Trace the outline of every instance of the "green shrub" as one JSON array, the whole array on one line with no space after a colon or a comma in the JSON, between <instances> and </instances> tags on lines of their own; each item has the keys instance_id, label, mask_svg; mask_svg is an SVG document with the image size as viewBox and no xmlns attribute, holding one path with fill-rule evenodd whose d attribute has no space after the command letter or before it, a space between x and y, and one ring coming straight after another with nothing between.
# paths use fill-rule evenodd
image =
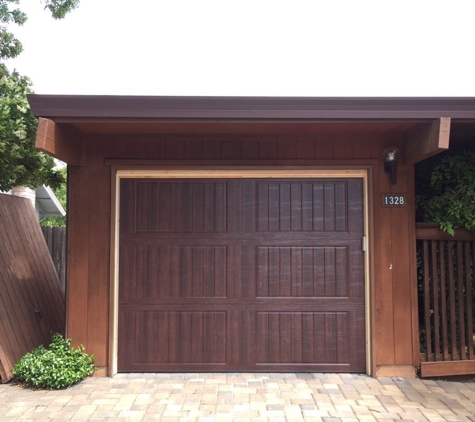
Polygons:
<instances>
[{"instance_id":1,"label":"green shrub","mask_svg":"<svg viewBox=\"0 0 475 422\"><path fill-rule=\"evenodd\" d=\"M449 150L446 154L441 154L424 161L416 167L416 209L418 221L439 223L441 229L453 235L455 227L460 226L464 227L468 230L475 232L475 151L454 149L454 151Z\"/></svg>"},{"instance_id":2,"label":"green shrub","mask_svg":"<svg viewBox=\"0 0 475 422\"><path fill-rule=\"evenodd\" d=\"M80 381L93 373L96 368L93 363L95 356L86 354L82 345L75 349L71 347L71 339L64 339L61 334L54 334L52 338L52 342L47 350L41 345L26 355L17 362L12 371L18 380L34 387L55 389L66 388Z\"/></svg>"}]
</instances>

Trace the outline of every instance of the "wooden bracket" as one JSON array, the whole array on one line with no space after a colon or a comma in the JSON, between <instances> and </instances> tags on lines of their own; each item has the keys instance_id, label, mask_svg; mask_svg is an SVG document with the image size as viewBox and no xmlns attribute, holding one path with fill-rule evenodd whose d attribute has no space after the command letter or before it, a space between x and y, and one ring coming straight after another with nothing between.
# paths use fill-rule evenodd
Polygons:
<instances>
[{"instance_id":1,"label":"wooden bracket","mask_svg":"<svg viewBox=\"0 0 475 422\"><path fill-rule=\"evenodd\" d=\"M73 166L86 166L86 141L81 138L79 132L62 127L50 119L39 118L35 147L39 150L48 154Z\"/></svg>"},{"instance_id":2,"label":"wooden bracket","mask_svg":"<svg viewBox=\"0 0 475 422\"><path fill-rule=\"evenodd\" d=\"M403 154L404 164L414 164L449 148L449 144L451 119L447 117L442 117L422 127L411 128L407 130L404 135Z\"/></svg>"}]
</instances>

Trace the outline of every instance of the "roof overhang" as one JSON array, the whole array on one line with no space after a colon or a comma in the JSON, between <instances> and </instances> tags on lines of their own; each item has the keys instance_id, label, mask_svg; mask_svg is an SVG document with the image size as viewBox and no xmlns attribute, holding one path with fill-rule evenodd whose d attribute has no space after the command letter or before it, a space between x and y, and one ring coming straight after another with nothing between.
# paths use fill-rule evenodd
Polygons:
<instances>
[{"instance_id":1,"label":"roof overhang","mask_svg":"<svg viewBox=\"0 0 475 422\"><path fill-rule=\"evenodd\" d=\"M475 98L348 98L264 97L166 97L144 96L93 96L47 95L29 95L28 99L36 117L46 117L56 121L70 118L107 120L116 119L181 119L192 120L196 119L227 120L379 120L399 120L436 119L442 117L450 117L454 119L475 119Z\"/></svg>"},{"instance_id":2,"label":"roof overhang","mask_svg":"<svg viewBox=\"0 0 475 422\"><path fill-rule=\"evenodd\" d=\"M37 138L37 148L73 165L84 165L85 139L124 139L133 134L137 137L158 134L208 134L271 133L286 134L303 133L333 136L339 135L367 137L384 135L402 137L405 141L404 155L407 162L416 162L447 148L451 130L466 136L475 136L475 98L369 98L243 97L169 97L115 96L28 95L28 99L34 115L41 118Z\"/></svg>"}]
</instances>

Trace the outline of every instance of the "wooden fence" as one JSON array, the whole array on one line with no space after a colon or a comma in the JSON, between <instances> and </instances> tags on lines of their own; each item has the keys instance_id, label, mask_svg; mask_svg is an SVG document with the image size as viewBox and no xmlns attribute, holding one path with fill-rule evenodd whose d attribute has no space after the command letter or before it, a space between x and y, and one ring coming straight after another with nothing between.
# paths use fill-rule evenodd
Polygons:
<instances>
[{"instance_id":1,"label":"wooden fence","mask_svg":"<svg viewBox=\"0 0 475 422\"><path fill-rule=\"evenodd\" d=\"M63 292L65 291L66 267L66 227L50 227L42 226L41 228L49 251L61 285Z\"/></svg>"},{"instance_id":2,"label":"wooden fence","mask_svg":"<svg viewBox=\"0 0 475 422\"><path fill-rule=\"evenodd\" d=\"M64 334L65 326L65 301L36 216L30 200L10 195L0 194L0 378L3 383L12 378L12 367L26 353L42 344L47 346L51 341L51 333L57 332Z\"/></svg>"},{"instance_id":3,"label":"wooden fence","mask_svg":"<svg viewBox=\"0 0 475 422\"><path fill-rule=\"evenodd\" d=\"M474 313L475 275L474 271L475 253L475 235L465 230L458 230L454 237L440 231L436 225L419 224L416 231L420 264L419 277L419 300L421 336L421 377L469 374L475 374L474 331Z\"/></svg>"}]
</instances>

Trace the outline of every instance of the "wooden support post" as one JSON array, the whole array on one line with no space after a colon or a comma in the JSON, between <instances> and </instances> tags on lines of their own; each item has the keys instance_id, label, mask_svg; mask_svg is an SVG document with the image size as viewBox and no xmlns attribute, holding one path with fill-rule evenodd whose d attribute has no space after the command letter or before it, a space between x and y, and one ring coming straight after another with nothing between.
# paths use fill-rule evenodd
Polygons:
<instances>
[{"instance_id":1,"label":"wooden support post","mask_svg":"<svg viewBox=\"0 0 475 422\"><path fill-rule=\"evenodd\" d=\"M43 118L39 118L35 147L39 150L48 154L73 166L85 166L86 162L85 141L81 139L77 132L62 127L51 120Z\"/></svg>"},{"instance_id":2,"label":"wooden support post","mask_svg":"<svg viewBox=\"0 0 475 422\"><path fill-rule=\"evenodd\" d=\"M414 164L449 148L450 128L451 122L451 118L442 117L426 125L409 129L405 133L405 138L403 146L403 156L405 164Z\"/></svg>"}]
</instances>

